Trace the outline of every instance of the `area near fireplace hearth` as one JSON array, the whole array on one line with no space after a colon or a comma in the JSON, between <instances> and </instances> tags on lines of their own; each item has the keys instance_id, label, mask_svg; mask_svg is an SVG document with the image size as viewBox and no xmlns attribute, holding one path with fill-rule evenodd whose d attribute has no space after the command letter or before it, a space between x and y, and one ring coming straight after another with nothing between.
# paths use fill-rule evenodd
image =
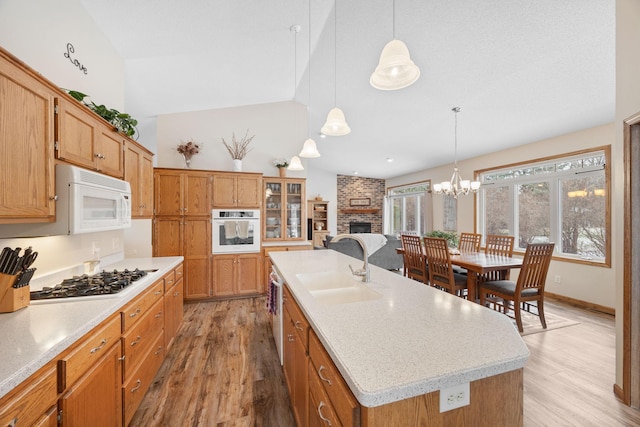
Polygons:
<instances>
[{"instance_id":1,"label":"area near fireplace hearth","mask_svg":"<svg viewBox=\"0 0 640 427\"><path fill-rule=\"evenodd\" d=\"M381 179L377 179L361 177L337 175L337 233L369 232L383 234L383 223L382 216L385 191L385 181Z\"/></svg>"}]
</instances>

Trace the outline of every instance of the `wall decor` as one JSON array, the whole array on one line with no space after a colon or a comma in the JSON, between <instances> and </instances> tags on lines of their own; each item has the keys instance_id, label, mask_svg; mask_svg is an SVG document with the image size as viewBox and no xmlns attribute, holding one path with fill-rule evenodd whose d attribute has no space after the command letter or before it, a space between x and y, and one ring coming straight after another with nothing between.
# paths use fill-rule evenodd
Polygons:
<instances>
[{"instance_id":1,"label":"wall decor","mask_svg":"<svg viewBox=\"0 0 640 427\"><path fill-rule=\"evenodd\" d=\"M369 198L351 198L350 201L350 206L370 206L371 204L371 199Z\"/></svg>"},{"instance_id":2,"label":"wall decor","mask_svg":"<svg viewBox=\"0 0 640 427\"><path fill-rule=\"evenodd\" d=\"M67 50L64 54L64 57L68 59L75 66L86 75L88 74L88 70L81 62L76 59L72 58L71 54L75 53L75 49L73 45L71 43L67 43Z\"/></svg>"}]
</instances>

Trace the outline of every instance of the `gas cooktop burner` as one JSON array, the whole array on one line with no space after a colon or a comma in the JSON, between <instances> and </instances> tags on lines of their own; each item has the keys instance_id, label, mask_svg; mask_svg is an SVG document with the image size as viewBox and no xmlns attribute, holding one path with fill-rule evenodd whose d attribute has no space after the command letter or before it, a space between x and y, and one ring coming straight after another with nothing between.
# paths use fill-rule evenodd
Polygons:
<instances>
[{"instance_id":1,"label":"gas cooktop burner","mask_svg":"<svg viewBox=\"0 0 640 427\"><path fill-rule=\"evenodd\" d=\"M116 270L110 271L103 271L92 276L85 275L79 276L64 280L60 283L52 287L44 287L42 290L30 292L30 299L35 300L89 296L109 294L115 294L146 275L148 271L136 269L132 271L127 269L120 271Z\"/></svg>"}]
</instances>

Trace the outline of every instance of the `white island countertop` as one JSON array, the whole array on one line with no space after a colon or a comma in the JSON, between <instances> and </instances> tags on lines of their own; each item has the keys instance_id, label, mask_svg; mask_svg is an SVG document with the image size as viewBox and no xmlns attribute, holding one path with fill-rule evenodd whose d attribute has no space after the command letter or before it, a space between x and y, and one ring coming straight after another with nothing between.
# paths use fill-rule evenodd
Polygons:
<instances>
[{"instance_id":1,"label":"white island countertop","mask_svg":"<svg viewBox=\"0 0 640 427\"><path fill-rule=\"evenodd\" d=\"M529 351L511 320L502 314L375 266L371 266L371 282L365 285L382 296L366 301L331 304L319 302L302 283L297 274L337 271L349 273L349 264L359 269L363 262L331 250L306 251L274 252L269 254L281 276L360 404L367 407L375 407L468 382L523 368L529 356Z\"/></svg>"},{"instance_id":2,"label":"white island countertop","mask_svg":"<svg viewBox=\"0 0 640 427\"><path fill-rule=\"evenodd\" d=\"M129 258L104 266L104 270L125 269L157 270L136 281L120 292L111 296L71 298L33 302L28 306L15 312L0 314L0 359L0 397L2 397L92 329L117 311L123 306L181 263L184 257L159 257L155 258Z\"/></svg>"}]
</instances>

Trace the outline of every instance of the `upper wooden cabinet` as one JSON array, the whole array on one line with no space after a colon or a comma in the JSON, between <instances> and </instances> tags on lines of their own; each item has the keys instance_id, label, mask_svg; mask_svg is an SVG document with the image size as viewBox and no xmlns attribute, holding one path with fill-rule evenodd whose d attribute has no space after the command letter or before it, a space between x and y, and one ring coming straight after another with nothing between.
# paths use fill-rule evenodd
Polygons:
<instances>
[{"instance_id":1,"label":"upper wooden cabinet","mask_svg":"<svg viewBox=\"0 0 640 427\"><path fill-rule=\"evenodd\" d=\"M55 92L37 79L33 73L11 56L0 49L0 154L0 178L2 185L0 192L0 223L33 222L44 222L53 221L55 217L54 125L54 100Z\"/></svg>"},{"instance_id":2,"label":"upper wooden cabinet","mask_svg":"<svg viewBox=\"0 0 640 427\"><path fill-rule=\"evenodd\" d=\"M181 170L169 169L155 169L154 175L155 203L155 212L156 216L195 216L210 215L211 207L211 188L210 186L211 178L209 174L205 172L191 171L186 172Z\"/></svg>"},{"instance_id":3,"label":"upper wooden cabinet","mask_svg":"<svg viewBox=\"0 0 640 427\"><path fill-rule=\"evenodd\" d=\"M213 186L213 208L229 208L233 207L242 208L260 208L262 199L261 188L261 174L241 173L215 173L213 176L214 181Z\"/></svg>"},{"instance_id":4,"label":"upper wooden cabinet","mask_svg":"<svg viewBox=\"0 0 640 427\"><path fill-rule=\"evenodd\" d=\"M124 175L124 142L126 137L114 130L113 126L98 117L85 106L74 100L62 96L56 99L56 157L61 160L101 172L122 179Z\"/></svg>"},{"instance_id":5,"label":"upper wooden cabinet","mask_svg":"<svg viewBox=\"0 0 640 427\"><path fill-rule=\"evenodd\" d=\"M307 228L306 219L305 179L289 178L280 178L264 177L264 184L265 206L263 218L263 241L296 241L307 240L306 232Z\"/></svg>"},{"instance_id":6,"label":"upper wooden cabinet","mask_svg":"<svg viewBox=\"0 0 640 427\"><path fill-rule=\"evenodd\" d=\"M132 196L132 218L151 218L153 214L153 154L140 145L128 140L125 145L125 154L124 179L130 183Z\"/></svg>"}]
</instances>

